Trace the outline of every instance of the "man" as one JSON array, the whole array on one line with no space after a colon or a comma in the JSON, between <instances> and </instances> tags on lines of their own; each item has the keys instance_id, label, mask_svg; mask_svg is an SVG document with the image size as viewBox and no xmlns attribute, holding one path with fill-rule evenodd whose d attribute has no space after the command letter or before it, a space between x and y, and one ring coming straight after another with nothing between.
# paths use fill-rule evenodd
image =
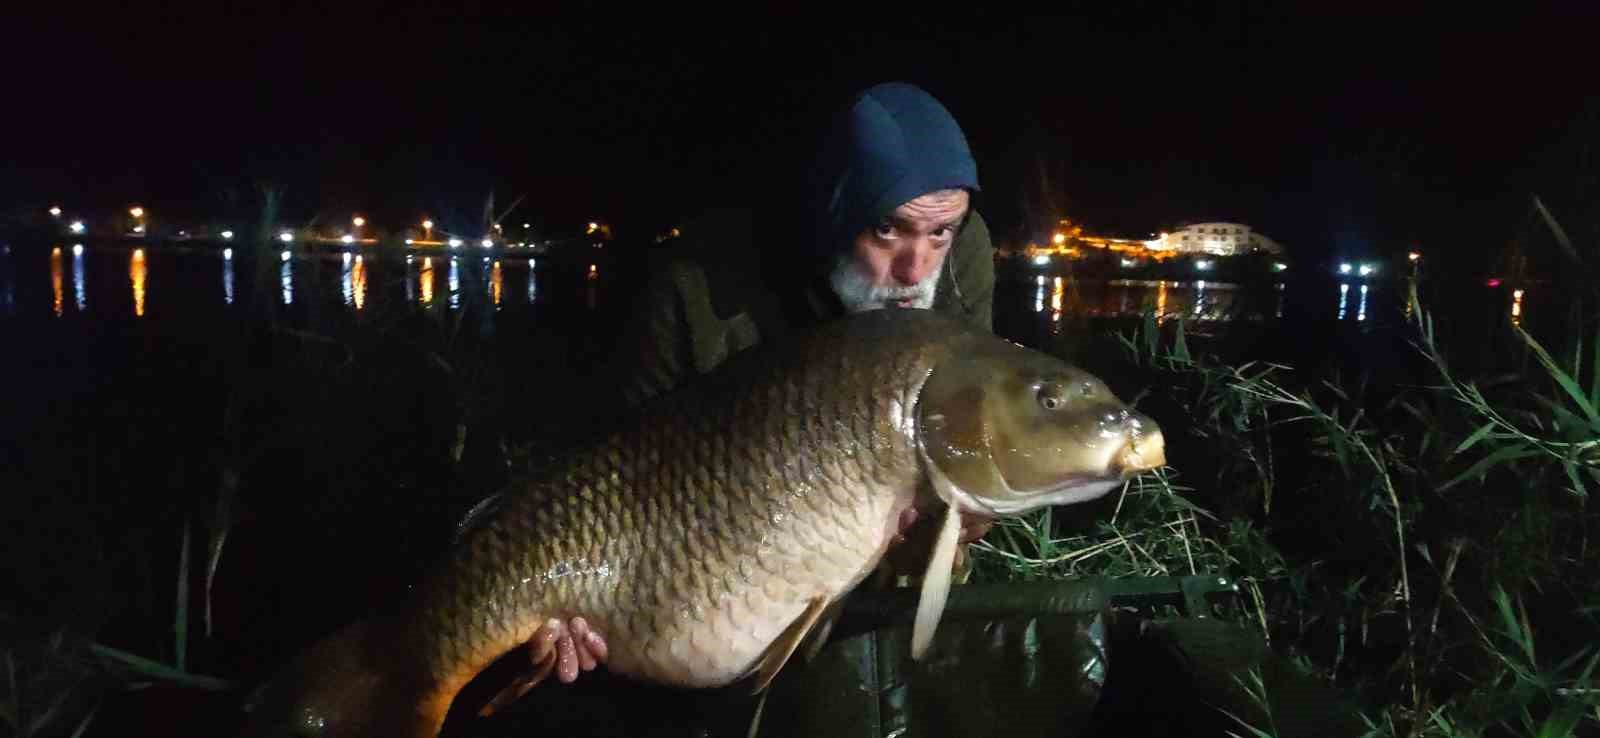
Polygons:
<instances>
[{"instance_id":1,"label":"man","mask_svg":"<svg viewBox=\"0 0 1600 738\"><path fill-rule=\"evenodd\" d=\"M683 237L669 247L675 258L651 276L617 362L627 373L622 382L627 402L633 406L677 386L693 374L710 372L735 353L850 312L888 308L925 308L955 315L985 330L991 330L994 251L984 219L972 208L972 196L979 191L976 167L962 132L948 111L927 93L911 85L888 82L861 92L836 120L817 157L804 194L760 209L714 212L682 227Z\"/></svg>"}]
</instances>

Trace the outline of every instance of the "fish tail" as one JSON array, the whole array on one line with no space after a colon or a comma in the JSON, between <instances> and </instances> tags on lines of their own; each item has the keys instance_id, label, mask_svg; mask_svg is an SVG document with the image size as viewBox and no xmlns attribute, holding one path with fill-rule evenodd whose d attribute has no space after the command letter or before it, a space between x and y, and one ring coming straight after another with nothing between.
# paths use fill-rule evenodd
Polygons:
<instances>
[{"instance_id":1,"label":"fish tail","mask_svg":"<svg viewBox=\"0 0 1600 738\"><path fill-rule=\"evenodd\" d=\"M346 627L305 650L258 692L249 709L252 713L243 735L247 738L354 738L358 736L391 736L395 738L433 738L438 734L454 694L420 676L423 670L410 667L405 648L392 636L398 631L382 624L363 621Z\"/></svg>"}]
</instances>

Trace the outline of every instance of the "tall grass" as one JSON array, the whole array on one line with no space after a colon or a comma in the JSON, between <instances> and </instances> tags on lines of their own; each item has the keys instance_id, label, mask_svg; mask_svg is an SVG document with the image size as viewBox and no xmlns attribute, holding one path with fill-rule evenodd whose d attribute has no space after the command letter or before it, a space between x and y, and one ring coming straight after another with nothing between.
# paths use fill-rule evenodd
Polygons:
<instances>
[{"instance_id":1,"label":"tall grass","mask_svg":"<svg viewBox=\"0 0 1600 738\"><path fill-rule=\"evenodd\" d=\"M1236 618L1329 683L1361 698L1370 734L1387 736L1572 735L1600 728L1600 694L1593 679L1600 656L1600 554L1589 540L1598 520L1589 498L1600 480L1600 320L1569 325L1558 357L1519 325L1509 326L1509 344L1497 348L1527 370L1510 376L1467 377L1453 366L1414 280L1408 287L1411 343L1428 378L1420 383L1360 384L1265 362L1228 365L1195 348L1182 323L1162 327L1154 316L1116 341L1126 363L1150 390L1136 401L1157 417L1173 446L1205 449L1127 485L1108 514L1085 529L1047 511L1000 525L979 549L977 572L991 578L1229 572L1245 591ZM1263 702L1268 686L1241 675L1242 692ZM1272 725L1241 725L1244 735L1272 735ZM1579 254L1556 228L1565 252Z\"/></svg>"}]
</instances>

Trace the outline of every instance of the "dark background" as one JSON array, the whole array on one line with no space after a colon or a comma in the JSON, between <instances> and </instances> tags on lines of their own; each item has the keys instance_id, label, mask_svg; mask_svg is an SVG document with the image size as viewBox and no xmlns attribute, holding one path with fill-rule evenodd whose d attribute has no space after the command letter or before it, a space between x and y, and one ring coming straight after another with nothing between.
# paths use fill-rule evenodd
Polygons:
<instances>
[{"instance_id":1,"label":"dark background","mask_svg":"<svg viewBox=\"0 0 1600 738\"><path fill-rule=\"evenodd\" d=\"M7 43L6 155L0 158L0 202L13 213L60 203L114 214L134 201L173 219L255 206L259 184L283 187L285 219L342 218L359 211L380 225L413 223L424 212L444 222L478 221L491 190L499 209L527 195L510 219L560 233L595 218L616 224L620 234L653 234L715 201L781 196L829 113L864 86L893 78L922 84L950 107L970 136L986 191L981 204L1002 240L1037 238L1052 214L1073 217L1097 232L1141 237L1185 220L1223 219L1249 223L1301 254L1402 251L1413 246L1487 249L1526 216L1529 193L1570 197L1585 145L1596 136L1592 58L1582 43L1600 15L1586 3L1556 3L1510 13L1372 6L1359 12L1285 11L1256 2L1196 6L1136 2L1048 15L961 7L752 15L600 5L551 11L472 4L396 3L358 9L289 3L265 7L151 5L113 16L101 10L19 21Z\"/></svg>"}]
</instances>

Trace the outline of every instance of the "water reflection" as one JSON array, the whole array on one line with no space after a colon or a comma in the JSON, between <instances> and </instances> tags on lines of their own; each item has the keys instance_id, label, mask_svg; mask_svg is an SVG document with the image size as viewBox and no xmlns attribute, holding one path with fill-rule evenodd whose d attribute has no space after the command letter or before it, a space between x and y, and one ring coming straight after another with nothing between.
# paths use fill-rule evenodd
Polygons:
<instances>
[{"instance_id":1,"label":"water reflection","mask_svg":"<svg viewBox=\"0 0 1600 738\"><path fill-rule=\"evenodd\" d=\"M451 310L459 309L460 303L459 270L459 257L452 256L448 273L449 301L449 306Z\"/></svg>"},{"instance_id":2,"label":"water reflection","mask_svg":"<svg viewBox=\"0 0 1600 738\"><path fill-rule=\"evenodd\" d=\"M280 270L280 283L282 291L283 304L288 305L293 304L293 261L289 251L283 251L280 255L282 263Z\"/></svg>"},{"instance_id":3,"label":"water reflection","mask_svg":"<svg viewBox=\"0 0 1600 738\"><path fill-rule=\"evenodd\" d=\"M231 306L234 302L234 268L232 256L232 249L228 248L223 250L223 282L225 303Z\"/></svg>"},{"instance_id":4,"label":"water reflection","mask_svg":"<svg viewBox=\"0 0 1600 738\"><path fill-rule=\"evenodd\" d=\"M341 290L344 304L348 306L354 306L354 295L352 271L352 255L348 252L341 254L341 272L340 276Z\"/></svg>"},{"instance_id":5,"label":"water reflection","mask_svg":"<svg viewBox=\"0 0 1600 738\"><path fill-rule=\"evenodd\" d=\"M342 255L341 284L341 291L344 304L352 307L359 311L364 309L366 293L366 267L363 255L353 255L347 252Z\"/></svg>"},{"instance_id":6,"label":"water reflection","mask_svg":"<svg viewBox=\"0 0 1600 738\"><path fill-rule=\"evenodd\" d=\"M498 308L501 303L503 284L502 266L500 260L495 260L492 267L489 284L493 304Z\"/></svg>"},{"instance_id":7,"label":"water reflection","mask_svg":"<svg viewBox=\"0 0 1600 738\"><path fill-rule=\"evenodd\" d=\"M1349 288L1349 283L1341 283L1339 290L1338 315L1337 316L1338 320L1345 320L1347 313L1347 304Z\"/></svg>"},{"instance_id":8,"label":"water reflection","mask_svg":"<svg viewBox=\"0 0 1600 738\"><path fill-rule=\"evenodd\" d=\"M356 255L352 270L354 308L358 311L364 310L367 288L367 273L363 255Z\"/></svg>"},{"instance_id":9,"label":"water reflection","mask_svg":"<svg viewBox=\"0 0 1600 738\"><path fill-rule=\"evenodd\" d=\"M529 263L527 297L530 305L535 303L537 298L537 273L534 267L534 262L530 259Z\"/></svg>"},{"instance_id":10,"label":"water reflection","mask_svg":"<svg viewBox=\"0 0 1600 738\"><path fill-rule=\"evenodd\" d=\"M10 252L10 246L0 246L0 314L11 314L15 308L15 280L9 256Z\"/></svg>"},{"instance_id":11,"label":"water reflection","mask_svg":"<svg viewBox=\"0 0 1600 738\"><path fill-rule=\"evenodd\" d=\"M53 312L56 317L61 317L64 312L64 288L62 260L62 249L54 246L50 255L50 265L53 296Z\"/></svg>"},{"instance_id":12,"label":"water reflection","mask_svg":"<svg viewBox=\"0 0 1600 738\"><path fill-rule=\"evenodd\" d=\"M86 292L84 260L84 250L81 243L73 247L73 279L76 309L81 313L86 311Z\"/></svg>"},{"instance_id":13,"label":"water reflection","mask_svg":"<svg viewBox=\"0 0 1600 738\"><path fill-rule=\"evenodd\" d=\"M143 317L145 313L145 303L147 268L144 249L135 249L130 259L129 271L133 294L135 313L136 317Z\"/></svg>"},{"instance_id":14,"label":"water reflection","mask_svg":"<svg viewBox=\"0 0 1600 738\"><path fill-rule=\"evenodd\" d=\"M423 264L419 272L419 282L421 293L421 300L424 305L431 305L433 298L433 269L431 257L424 257Z\"/></svg>"},{"instance_id":15,"label":"water reflection","mask_svg":"<svg viewBox=\"0 0 1600 738\"><path fill-rule=\"evenodd\" d=\"M1358 322L1366 320L1367 299L1369 286L1363 283L1360 288L1360 293L1357 320Z\"/></svg>"},{"instance_id":16,"label":"water reflection","mask_svg":"<svg viewBox=\"0 0 1600 738\"><path fill-rule=\"evenodd\" d=\"M1129 279L1076 279L1071 276L1029 275L1026 285L1033 287L1023 292L1024 299L1030 295L1032 311L1044 319L1047 308L1052 332L1065 315L1079 315L1090 318L1137 317L1151 312L1158 322L1175 319L1206 322L1257 321L1281 318L1285 307L1284 287L1280 284L1248 285L1206 280L1186 281Z\"/></svg>"},{"instance_id":17,"label":"water reflection","mask_svg":"<svg viewBox=\"0 0 1600 738\"><path fill-rule=\"evenodd\" d=\"M1522 318L1522 313L1524 289L1516 289L1513 293L1513 300L1511 308L1511 320L1513 325L1520 326Z\"/></svg>"}]
</instances>

